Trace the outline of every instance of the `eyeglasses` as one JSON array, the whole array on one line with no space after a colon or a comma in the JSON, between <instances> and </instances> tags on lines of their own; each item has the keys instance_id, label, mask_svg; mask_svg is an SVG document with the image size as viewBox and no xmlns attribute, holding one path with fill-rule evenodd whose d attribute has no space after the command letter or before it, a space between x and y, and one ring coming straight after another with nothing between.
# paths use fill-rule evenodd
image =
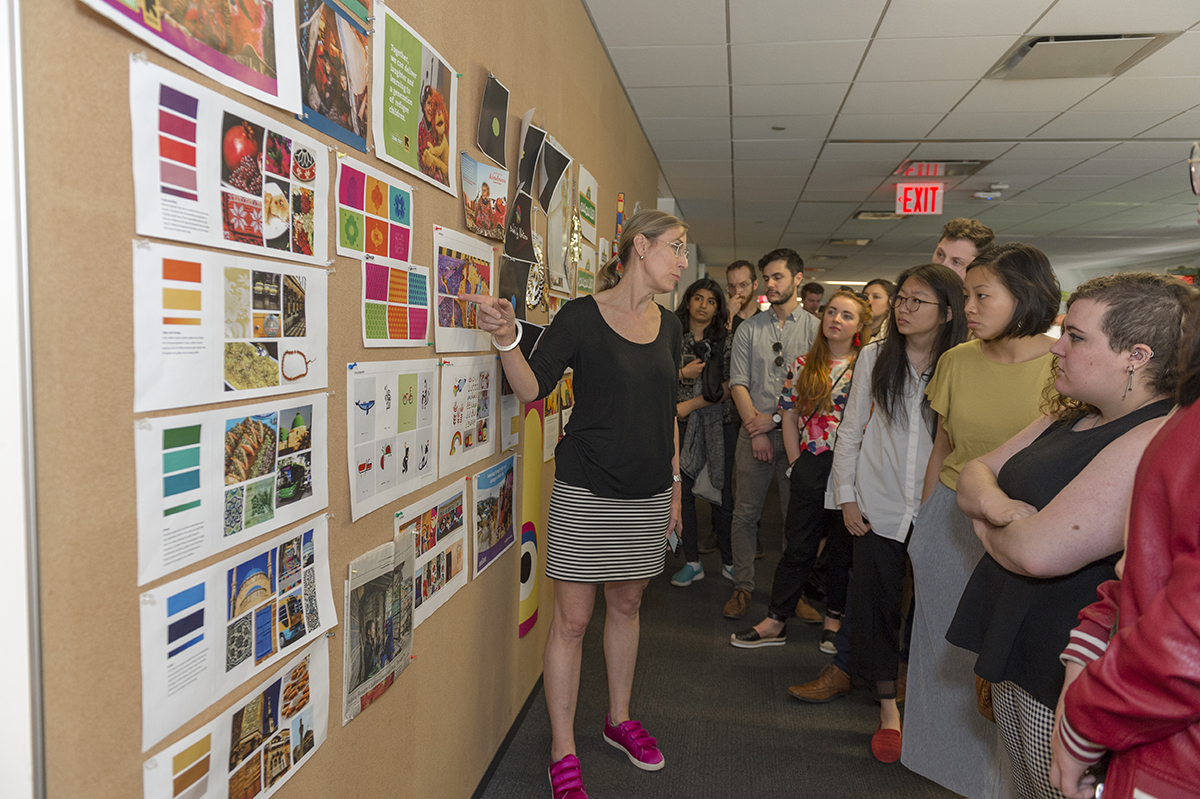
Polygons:
<instances>
[{"instance_id":1,"label":"eyeglasses","mask_svg":"<svg viewBox=\"0 0 1200 799\"><path fill-rule=\"evenodd\" d=\"M687 247L686 243L680 242L673 242L661 239L654 239L663 243L672 248L677 259L681 257L686 261L688 257Z\"/></svg>"},{"instance_id":2,"label":"eyeglasses","mask_svg":"<svg viewBox=\"0 0 1200 799\"><path fill-rule=\"evenodd\" d=\"M927 304L938 305L937 301L925 301L913 296L905 296L897 294L891 298L890 304L895 309L902 309L907 312L912 313L918 311L922 305Z\"/></svg>"},{"instance_id":3,"label":"eyeglasses","mask_svg":"<svg viewBox=\"0 0 1200 799\"><path fill-rule=\"evenodd\" d=\"M752 280L739 283L727 283L726 287L727 293L731 296L740 291L746 291L750 289L752 285Z\"/></svg>"},{"instance_id":4,"label":"eyeglasses","mask_svg":"<svg viewBox=\"0 0 1200 799\"><path fill-rule=\"evenodd\" d=\"M776 356L774 360L774 365L777 367L781 367L785 364L782 355L783 346L781 341L777 341L772 344L772 349Z\"/></svg>"}]
</instances>

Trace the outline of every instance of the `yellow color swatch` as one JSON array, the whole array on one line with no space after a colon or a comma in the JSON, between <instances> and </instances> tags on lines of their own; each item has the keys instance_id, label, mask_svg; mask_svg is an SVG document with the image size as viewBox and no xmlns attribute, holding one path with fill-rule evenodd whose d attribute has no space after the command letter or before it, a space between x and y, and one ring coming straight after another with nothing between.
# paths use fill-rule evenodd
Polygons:
<instances>
[{"instance_id":1,"label":"yellow color swatch","mask_svg":"<svg viewBox=\"0 0 1200 799\"><path fill-rule=\"evenodd\" d=\"M163 288L163 308L167 309L201 311L201 292L196 290Z\"/></svg>"}]
</instances>

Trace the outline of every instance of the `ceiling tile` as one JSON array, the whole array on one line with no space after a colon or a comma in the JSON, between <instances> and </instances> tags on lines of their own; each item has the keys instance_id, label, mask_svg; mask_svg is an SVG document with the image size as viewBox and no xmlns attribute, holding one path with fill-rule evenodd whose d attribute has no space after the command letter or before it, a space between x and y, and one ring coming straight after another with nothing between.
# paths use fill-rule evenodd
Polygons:
<instances>
[{"instance_id":1,"label":"ceiling tile","mask_svg":"<svg viewBox=\"0 0 1200 799\"><path fill-rule=\"evenodd\" d=\"M723 177L681 177L668 181L672 193L678 200L689 199L714 200L729 199L732 195L733 178L729 176Z\"/></svg>"},{"instance_id":2,"label":"ceiling tile","mask_svg":"<svg viewBox=\"0 0 1200 799\"><path fill-rule=\"evenodd\" d=\"M1092 158L1064 172L1065 175L1123 176L1127 179L1143 175L1161 168L1165 165L1161 159L1116 159Z\"/></svg>"},{"instance_id":3,"label":"ceiling tile","mask_svg":"<svg viewBox=\"0 0 1200 799\"><path fill-rule=\"evenodd\" d=\"M728 117L730 113L729 91L727 86L692 86L688 87L654 88L631 88L626 91L640 119L665 116L719 116Z\"/></svg>"},{"instance_id":4,"label":"ceiling tile","mask_svg":"<svg viewBox=\"0 0 1200 799\"><path fill-rule=\"evenodd\" d=\"M734 185L736 199L739 206L744 201L770 201L795 203L799 197L805 180L804 178L760 178L739 178L735 180Z\"/></svg>"},{"instance_id":5,"label":"ceiling tile","mask_svg":"<svg viewBox=\"0 0 1200 799\"><path fill-rule=\"evenodd\" d=\"M847 139L920 139L925 137L938 123L943 117L942 113L920 114L843 114L838 115L830 134L832 138Z\"/></svg>"},{"instance_id":6,"label":"ceiling tile","mask_svg":"<svg viewBox=\"0 0 1200 799\"><path fill-rule=\"evenodd\" d=\"M1070 111L1062 114L1031 135L1037 138L1121 138L1134 136L1158 124L1174 114L1170 112L1154 111L1126 112L1102 112Z\"/></svg>"},{"instance_id":7,"label":"ceiling tile","mask_svg":"<svg viewBox=\"0 0 1200 799\"><path fill-rule=\"evenodd\" d=\"M1110 82L1111 78L1074 78L1068 79L1011 80L993 79L981 80L955 110L981 113L988 112L1060 112L1066 110L1081 100Z\"/></svg>"},{"instance_id":8,"label":"ceiling tile","mask_svg":"<svg viewBox=\"0 0 1200 799\"><path fill-rule=\"evenodd\" d=\"M1153 31L1173 32L1185 30L1200 22L1200 11L1190 2L1131 3L1126 0L1060 0L1049 8L1047 12L1028 33L1032 35L1114 34Z\"/></svg>"},{"instance_id":9,"label":"ceiling tile","mask_svg":"<svg viewBox=\"0 0 1200 799\"><path fill-rule=\"evenodd\" d=\"M847 96L842 111L846 113L947 113L975 84L975 80L955 81L875 82L855 82Z\"/></svg>"},{"instance_id":10,"label":"ceiling tile","mask_svg":"<svg viewBox=\"0 0 1200 799\"><path fill-rule=\"evenodd\" d=\"M1200 76L1200 31L1194 30L1184 33L1129 69L1125 74L1129 77L1186 76Z\"/></svg>"},{"instance_id":11,"label":"ceiling tile","mask_svg":"<svg viewBox=\"0 0 1200 799\"><path fill-rule=\"evenodd\" d=\"M903 142L895 143L845 142L829 142L822 150L820 155L821 161L891 161L896 166L913 152L913 144Z\"/></svg>"},{"instance_id":12,"label":"ceiling tile","mask_svg":"<svg viewBox=\"0 0 1200 799\"><path fill-rule=\"evenodd\" d=\"M681 44L724 44L726 40L725 0L688 0L686 13L681 13L678 4L668 2L645 3L640 0L584 0L602 40L609 46ZM637 25L629 24L631 19L637 19Z\"/></svg>"},{"instance_id":13,"label":"ceiling tile","mask_svg":"<svg viewBox=\"0 0 1200 799\"><path fill-rule=\"evenodd\" d=\"M988 205L975 215L985 225L995 228L1005 228L1045 213L1048 209L1043 205L1032 203L1023 203L1005 200L998 203Z\"/></svg>"},{"instance_id":14,"label":"ceiling tile","mask_svg":"<svg viewBox=\"0 0 1200 799\"><path fill-rule=\"evenodd\" d=\"M1050 4L1050 0L1006 0L1002 3L973 3L968 14L962 3L947 2L943 0L892 0L877 35L880 39L901 38L925 38L935 31L946 36L965 37L973 36L983 31L994 34L1019 34L1024 32Z\"/></svg>"},{"instance_id":15,"label":"ceiling tile","mask_svg":"<svg viewBox=\"0 0 1200 799\"><path fill-rule=\"evenodd\" d=\"M974 142L932 142L919 144L908 157L913 160L991 160L999 157L1013 146L1013 142L976 141Z\"/></svg>"},{"instance_id":16,"label":"ceiling tile","mask_svg":"<svg viewBox=\"0 0 1200 799\"><path fill-rule=\"evenodd\" d=\"M782 176L803 178L811 172L814 164L813 159L803 160L739 160L733 164L733 170L736 178L763 176Z\"/></svg>"},{"instance_id":17,"label":"ceiling tile","mask_svg":"<svg viewBox=\"0 0 1200 799\"><path fill-rule=\"evenodd\" d=\"M842 174L828 174L818 175L814 174L807 182L806 189L821 190L834 190L853 191L866 194L875 190L889 176L881 175L853 176Z\"/></svg>"},{"instance_id":18,"label":"ceiling tile","mask_svg":"<svg viewBox=\"0 0 1200 799\"><path fill-rule=\"evenodd\" d=\"M655 143L662 141L716 141L729 137L729 117L656 117L642 119L642 125L648 138Z\"/></svg>"},{"instance_id":19,"label":"ceiling tile","mask_svg":"<svg viewBox=\"0 0 1200 799\"><path fill-rule=\"evenodd\" d=\"M793 0L739 0L729 4L729 24L731 41L735 44L781 42L806 42L824 40L866 39L871 35L887 0L841 0L836 3L798 3Z\"/></svg>"},{"instance_id":20,"label":"ceiling tile","mask_svg":"<svg viewBox=\"0 0 1200 799\"><path fill-rule=\"evenodd\" d=\"M1113 188L1129 181L1129 176L1095 176L1073 175L1057 175L1038 185L1036 189L1078 191L1083 191L1095 193Z\"/></svg>"},{"instance_id":21,"label":"ceiling tile","mask_svg":"<svg viewBox=\"0 0 1200 799\"><path fill-rule=\"evenodd\" d=\"M821 158L813 170L813 175L854 176L875 176L878 180L882 180L893 174L900 162L893 160L866 160L862 161L832 160Z\"/></svg>"},{"instance_id":22,"label":"ceiling tile","mask_svg":"<svg viewBox=\"0 0 1200 799\"><path fill-rule=\"evenodd\" d=\"M1029 141L1016 144L1003 156L1024 159L1073 159L1077 160L1093 157L1112 149L1118 142L1114 141L1102 142L1082 141L1074 142Z\"/></svg>"},{"instance_id":23,"label":"ceiling tile","mask_svg":"<svg viewBox=\"0 0 1200 799\"><path fill-rule=\"evenodd\" d=\"M730 46L730 64L733 85L796 84L796 76L803 76L806 83L832 83L850 81L854 76L869 41L863 40L854 41L812 42L801 44L735 44Z\"/></svg>"},{"instance_id":24,"label":"ceiling tile","mask_svg":"<svg viewBox=\"0 0 1200 799\"><path fill-rule=\"evenodd\" d=\"M730 157L730 141L664 141L652 143L657 157L661 160L707 160L726 159Z\"/></svg>"},{"instance_id":25,"label":"ceiling tile","mask_svg":"<svg viewBox=\"0 0 1200 799\"><path fill-rule=\"evenodd\" d=\"M682 160L678 161L660 161L660 167L668 179L675 177L717 177L730 176L732 172L732 163L728 160L711 160L707 161L695 160Z\"/></svg>"},{"instance_id":26,"label":"ceiling tile","mask_svg":"<svg viewBox=\"0 0 1200 799\"><path fill-rule=\"evenodd\" d=\"M740 200L736 204L736 215L738 222L760 220L769 221L786 221L791 215L796 204L795 201L772 201Z\"/></svg>"},{"instance_id":27,"label":"ceiling tile","mask_svg":"<svg viewBox=\"0 0 1200 799\"><path fill-rule=\"evenodd\" d=\"M1200 110L1194 110L1177 115L1158 125L1139 135L1149 138L1177 138L1190 141L1200 137ZM1187 148L1184 144L1180 149Z\"/></svg>"},{"instance_id":28,"label":"ceiling tile","mask_svg":"<svg viewBox=\"0 0 1200 799\"><path fill-rule=\"evenodd\" d=\"M725 221L732 220L733 214L733 205L731 200L723 201L710 201L689 199L679 201L678 205L687 220L714 220Z\"/></svg>"},{"instance_id":29,"label":"ceiling tile","mask_svg":"<svg viewBox=\"0 0 1200 799\"><path fill-rule=\"evenodd\" d=\"M1171 111L1180 112L1191 108L1200 102L1200 77L1146 77L1142 78L1118 77L1079 102L1072 111Z\"/></svg>"},{"instance_id":30,"label":"ceiling tile","mask_svg":"<svg viewBox=\"0 0 1200 799\"><path fill-rule=\"evenodd\" d=\"M1078 158L1040 159L1029 159L1005 156L990 163L977 172L976 176L986 176L993 179L1005 177L1009 174L1016 175L1041 175L1047 177L1064 171L1078 164L1082 159Z\"/></svg>"},{"instance_id":31,"label":"ceiling tile","mask_svg":"<svg viewBox=\"0 0 1200 799\"><path fill-rule=\"evenodd\" d=\"M749 160L793 160L814 159L820 150L821 140L811 139L807 140L734 140L734 161Z\"/></svg>"},{"instance_id":32,"label":"ceiling tile","mask_svg":"<svg viewBox=\"0 0 1200 799\"><path fill-rule=\"evenodd\" d=\"M858 209L859 203L813 203L801 201L797 204L787 229L787 233L813 233L828 236L829 232L837 228Z\"/></svg>"},{"instance_id":33,"label":"ceiling tile","mask_svg":"<svg viewBox=\"0 0 1200 799\"><path fill-rule=\"evenodd\" d=\"M800 199L807 202L863 202L869 199L872 195L871 191L837 189L815 188L806 188Z\"/></svg>"},{"instance_id":34,"label":"ceiling tile","mask_svg":"<svg viewBox=\"0 0 1200 799\"><path fill-rule=\"evenodd\" d=\"M609 47L609 53L625 87L728 86L727 47L717 46L637 47Z\"/></svg>"},{"instance_id":35,"label":"ceiling tile","mask_svg":"<svg viewBox=\"0 0 1200 799\"><path fill-rule=\"evenodd\" d=\"M1017 193L1015 197L1023 202L1058 203L1072 203L1079 202L1089 197L1101 197L1096 192L1073 190L1050 190L1037 187L1032 189Z\"/></svg>"},{"instance_id":36,"label":"ceiling tile","mask_svg":"<svg viewBox=\"0 0 1200 799\"><path fill-rule=\"evenodd\" d=\"M1007 36L989 36L964 38L878 39L873 42L856 80L871 82L887 82L977 79L1013 44L1012 38Z\"/></svg>"},{"instance_id":37,"label":"ceiling tile","mask_svg":"<svg viewBox=\"0 0 1200 799\"><path fill-rule=\"evenodd\" d=\"M1182 147L1177 142L1127 141L1118 144L1105 152L1099 157L1120 159L1125 158L1159 158L1165 161L1164 166L1168 163L1173 163L1179 160L1186 160L1189 150L1186 145Z\"/></svg>"},{"instance_id":38,"label":"ceiling tile","mask_svg":"<svg viewBox=\"0 0 1200 799\"><path fill-rule=\"evenodd\" d=\"M732 100L732 111L735 116L792 115L807 114L832 114L838 112L850 84L846 82L836 83L789 84L779 85L734 85L731 90Z\"/></svg>"},{"instance_id":39,"label":"ceiling tile","mask_svg":"<svg viewBox=\"0 0 1200 799\"><path fill-rule=\"evenodd\" d=\"M823 139L829 131L835 116L825 115L782 116L735 116L732 121L733 137L737 139ZM784 131L773 131L772 127L783 127Z\"/></svg>"},{"instance_id":40,"label":"ceiling tile","mask_svg":"<svg viewBox=\"0 0 1200 799\"><path fill-rule=\"evenodd\" d=\"M1027 113L1013 112L971 113L956 111L945 117L930 134L931 137L940 138L974 139L1003 137L1008 138L1023 138L1044 125L1058 114L1054 112L1041 112Z\"/></svg>"}]
</instances>

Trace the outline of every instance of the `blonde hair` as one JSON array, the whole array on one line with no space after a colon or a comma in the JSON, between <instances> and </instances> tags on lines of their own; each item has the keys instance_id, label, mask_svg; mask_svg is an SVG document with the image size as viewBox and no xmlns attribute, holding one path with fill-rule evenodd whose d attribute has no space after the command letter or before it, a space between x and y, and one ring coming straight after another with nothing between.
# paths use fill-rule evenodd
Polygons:
<instances>
[{"instance_id":1,"label":"blonde hair","mask_svg":"<svg viewBox=\"0 0 1200 799\"><path fill-rule=\"evenodd\" d=\"M655 209L649 209L638 212L625 222L618 244L618 254L603 265L597 273L595 291L597 293L616 287L621 278L623 265L627 265L632 261L634 253L634 240L639 234L648 239L654 239L671 229L679 227L686 231L688 225L672 215Z\"/></svg>"}]
</instances>

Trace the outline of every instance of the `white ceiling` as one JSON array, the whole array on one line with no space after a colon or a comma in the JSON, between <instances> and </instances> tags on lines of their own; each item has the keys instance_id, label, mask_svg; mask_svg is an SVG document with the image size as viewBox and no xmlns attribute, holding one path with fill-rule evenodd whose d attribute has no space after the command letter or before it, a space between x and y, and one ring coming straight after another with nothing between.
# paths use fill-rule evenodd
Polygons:
<instances>
[{"instance_id":1,"label":"white ceiling","mask_svg":"<svg viewBox=\"0 0 1200 799\"><path fill-rule=\"evenodd\" d=\"M999 241L1023 240L1043 248L1060 272L1195 264L1200 253L1197 200L1187 187L1186 162L1191 142L1200 138L1200 5L1190 0L786 0L583 0L661 164L666 193L674 197L706 264L718 267L738 258L756 259L774 246L794 247L823 280L860 280L889 275L928 258L944 222L956 216L976 217L995 230ZM982 78L1019 40L1030 35L1175 33L1179 36L1117 77L1010 81ZM858 210L894 210L896 169L904 160L991 160L975 176L947 178L943 215L870 222L851 218ZM1009 184L997 201L974 200L970 195L995 183ZM830 238L870 238L865 247L830 246Z\"/></svg>"}]
</instances>

